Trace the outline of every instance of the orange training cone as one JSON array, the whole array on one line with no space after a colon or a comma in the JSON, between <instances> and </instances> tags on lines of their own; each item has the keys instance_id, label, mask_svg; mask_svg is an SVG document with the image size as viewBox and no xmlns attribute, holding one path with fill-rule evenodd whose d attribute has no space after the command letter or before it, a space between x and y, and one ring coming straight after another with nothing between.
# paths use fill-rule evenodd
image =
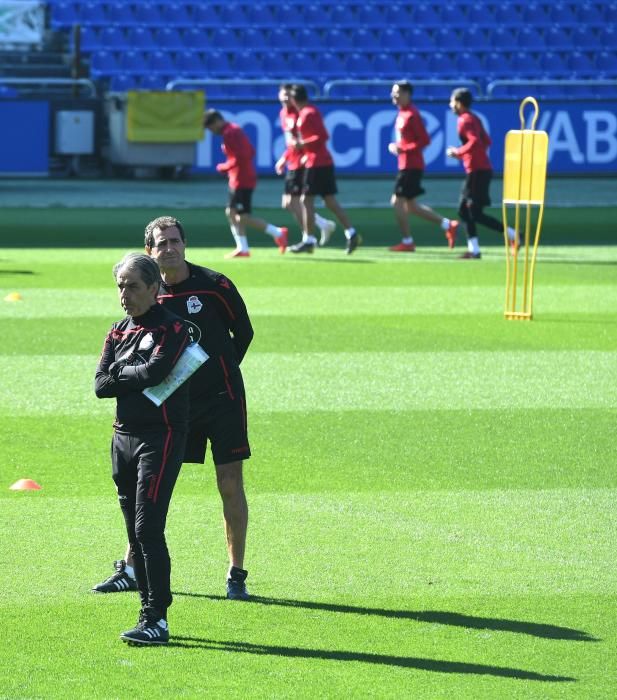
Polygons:
<instances>
[{"instance_id":1,"label":"orange training cone","mask_svg":"<svg viewBox=\"0 0 617 700\"><path fill-rule=\"evenodd\" d=\"M22 295L18 292L12 292L10 293L4 297L4 301L11 302L21 301L23 300Z\"/></svg>"},{"instance_id":2,"label":"orange training cone","mask_svg":"<svg viewBox=\"0 0 617 700\"><path fill-rule=\"evenodd\" d=\"M8 488L11 490L39 490L42 488L38 483L31 479L20 479Z\"/></svg>"}]
</instances>

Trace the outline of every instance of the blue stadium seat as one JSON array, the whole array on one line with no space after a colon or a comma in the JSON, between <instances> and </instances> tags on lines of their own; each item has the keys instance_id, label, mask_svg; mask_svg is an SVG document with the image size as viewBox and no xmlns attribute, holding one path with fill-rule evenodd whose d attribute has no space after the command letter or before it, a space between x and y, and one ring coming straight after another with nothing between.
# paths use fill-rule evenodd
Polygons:
<instances>
[{"instance_id":1,"label":"blue stadium seat","mask_svg":"<svg viewBox=\"0 0 617 700\"><path fill-rule=\"evenodd\" d=\"M408 52L408 53L401 55L399 65L401 71L404 76L411 76L424 78L429 70L428 65L428 60L425 54Z\"/></svg>"},{"instance_id":2,"label":"blue stadium seat","mask_svg":"<svg viewBox=\"0 0 617 700\"><path fill-rule=\"evenodd\" d=\"M617 24L617 2L610 2L605 6L604 11L604 19L607 24Z\"/></svg>"},{"instance_id":3,"label":"blue stadium seat","mask_svg":"<svg viewBox=\"0 0 617 700\"><path fill-rule=\"evenodd\" d=\"M572 30L570 37L571 41L571 46L586 50L593 51L597 49L599 41L595 32L588 27L578 27Z\"/></svg>"},{"instance_id":4,"label":"blue stadium seat","mask_svg":"<svg viewBox=\"0 0 617 700\"><path fill-rule=\"evenodd\" d=\"M320 31L312 27L307 27L309 28L300 29L295 32L295 41L296 45L308 50L313 49L318 49L324 45L322 35Z\"/></svg>"},{"instance_id":5,"label":"blue stadium seat","mask_svg":"<svg viewBox=\"0 0 617 700\"><path fill-rule=\"evenodd\" d=\"M106 26L99 30L99 38L102 46L110 50L117 50L130 48L130 44L125 36L124 32L118 27L113 25L111 26Z\"/></svg>"},{"instance_id":6,"label":"blue stadium seat","mask_svg":"<svg viewBox=\"0 0 617 700\"><path fill-rule=\"evenodd\" d=\"M322 72L322 68L319 64L315 54L301 52L297 52L287 56L288 70L285 75L287 78L291 77L314 78L318 75L324 82L331 77L327 72ZM321 57L328 54L317 54Z\"/></svg>"},{"instance_id":7,"label":"blue stadium seat","mask_svg":"<svg viewBox=\"0 0 617 700\"><path fill-rule=\"evenodd\" d=\"M240 77L254 78L263 77L263 63L259 54L247 51L235 53L233 65L237 75Z\"/></svg>"},{"instance_id":8,"label":"blue stadium seat","mask_svg":"<svg viewBox=\"0 0 617 700\"><path fill-rule=\"evenodd\" d=\"M230 49L238 45L238 40L234 31L225 27L221 27L213 30L209 36L208 46L223 49Z\"/></svg>"},{"instance_id":9,"label":"blue stadium seat","mask_svg":"<svg viewBox=\"0 0 617 700\"><path fill-rule=\"evenodd\" d=\"M203 77L207 71L206 63L201 53L197 51L185 51L176 53L175 62L176 72L183 77L194 78Z\"/></svg>"},{"instance_id":10,"label":"blue stadium seat","mask_svg":"<svg viewBox=\"0 0 617 700\"><path fill-rule=\"evenodd\" d=\"M184 4L171 2L172 3L163 3L161 7L161 16L166 26L170 27L189 28L194 26L194 21L189 10L189 6Z\"/></svg>"},{"instance_id":11,"label":"blue stadium seat","mask_svg":"<svg viewBox=\"0 0 617 700\"><path fill-rule=\"evenodd\" d=\"M430 54L428 61L428 72L434 77L444 78L452 74L453 61L450 55L438 51Z\"/></svg>"},{"instance_id":12,"label":"blue stadium seat","mask_svg":"<svg viewBox=\"0 0 617 700\"><path fill-rule=\"evenodd\" d=\"M298 45L298 44L294 35L289 29L275 28L268 34L268 45L274 49L283 50L294 50Z\"/></svg>"},{"instance_id":13,"label":"blue stadium seat","mask_svg":"<svg viewBox=\"0 0 617 700\"><path fill-rule=\"evenodd\" d=\"M545 48L546 43L544 34L537 27L529 26L521 29L518 34L518 45L522 48L536 50L541 50Z\"/></svg>"},{"instance_id":14,"label":"blue stadium seat","mask_svg":"<svg viewBox=\"0 0 617 700\"><path fill-rule=\"evenodd\" d=\"M116 54L110 51L105 51L101 50L92 54L90 62L90 73L92 77L96 79L113 75L120 72L118 60Z\"/></svg>"},{"instance_id":15,"label":"blue stadium seat","mask_svg":"<svg viewBox=\"0 0 617 700\"><path fill-rule=\"evenodd\" d=\"M580 52L574 52L570 54L568 61L568 66L570 70L575 78L591 78L595 77L596 71L595 63L587 54Z\"/></svg>"},{"instance_id":16,"label":"blue stadium seat","mask_svg":"<svg viewBox=\"0 0 617 700\"><path fill-rule=\"evenodd\" d=\"M398 28L387 28L379 32L378 39L381 49L385 51L396 52L406 51L409 48L407 44Z\"/></svg>"},{"instance_id":17,"label":"blue stadium seat","mask_svg":"<svg viewBox=\"0 0 617 700\"><path fill-rule=\"evenodd\" d=\"M444 3L441 12L441 18L444 25L456 28L468 28L471 21L474 25L481 23L474 19L469 19L470 15L465 16L464 7L459 4L449 3ZM469 13L471 14L476 5L472 5L469 9ZM493 19L489 12L489 19Z\"/></svg>"},{"instance_id":18,"label":"blue stadium seat","mask_svg":"<svg viewBox=\"0 0 617 700\"><path fill-rule=\"evenodd\" d=\"M456 66L459 76L469 79L477 79L484 75L484 66L478 54L469 52L463 52L456 55Z\"/></svg>"},{"instance_id":19,"label":"blue stadium seat","mask_svg":"<svg viewBox=\"0 0 617 700\"><path fill-rule=\"evenodd\" d=\"M155 39L159 47L169 51L183 50L186 48L181 30L177 27L162 27L156 30Z\"/></svg>"},{"instance_id":20,"label":"blue stadium seat","mask_svg":"<svg viewBox=\"0 0 617 700\"><path fill-rule=\"evenodd\" d=\"M372 64L366 53L352 53L347 56L345 64L347 75L352 78L371 78L374 72Z\"/></svg>"},{"instance_id":21,"label":"blue stadium seat","mask_svg":"<svg viewBox=\"0 0 617 700\"><path fill-rule=\"evenodd\" d=\"M84 4L81 8L80 16L80 20L83 25L98 26L104 26L109 23L109 19L105 11L105 6L98 3L89 2Z\"/></svg>"},{"instance_id":22,"label":"blue stadium seat","mask_svg":"<svg viewBox=\"0 0 617 700\"><path fill-rule=\"evenodd\" d=\"M131 50L121 54L119 62L120 72L138 75L146 74L149 70L148 62L146 58L146 54L140 51Z\"/></svg>"},{"instance_id":23,"label":"blue stadium seat","mask_svg":"<svg viewBox=\"0 0 617 700\"><path fill-rule=\"evenodd\" d=\"M495 50L514 49L518 47L518 29L499 27L491 32L490 36L492 48Z\"/></svg>"},{"instance_id":24,"label":"blue stadium seat","mask_svg":"<svg viewBox=\"0 0 617 700\"><path fill-rule=\"evenodd\" d=\"M222 25L232 27L246 26L250 24L248 14L249 6L241 4L231 3L226 3L220 7L219 16Z\"/></svg>"},{"instance_id":25,"label":"blue stadium seat","mask_svg":"<svg viewBox=\"0 0 617 700\"><path fill-rule=\"evenodd\" d=\"M208 36L206 32L206 28L202 26L203 27L194 27L184 32L183 37L184 44L188 48L196 50L203 50L207 48L209 41Z\"/></svg>"},{"instance_id":26,"label":"blue stadium seat","mask_svg":"<svg viewBox=\"0 0 617 700\"><path fill-rule=\"evenodd\" d=\"M289 63L284 53L266 52L263 57L263 66L264 74L270 78L275 79L286 78L296 69L291 67L291 60Z\"/></svg>"},{"instance_id":27,"label":"blue stadium seat","mask_svg":"<svg viewBox=\"0 0 617 700\"><path fill-rule=\"evenodd\" d=\"M98 27L85 26L80 28L80 46L82 52L87 53L98 50L100 48L105 48L101 41ZM71 40L73 40L73 35L71 32Z\"/></svg>"},{"instance_id":28,"label":"blue stadium seat","mask_svg":"<svg viewBox=\"0 0 617 700\"><path fill-rule=\"evenodd\" d=\"M512 76L512 71L510 67L507 54L499 52L488 52L484 59L484 64L486 75L492 79L506 79Z\"/></svg>"},{"instance_id":29,"label":"blue stadium seat","mask_svg":"<svg viewBox=\"0 0 617 700\"><path fill-rule=\"evenodd\" d=\"M168 80L169 76L165 76L161 74L147 73L149 74L142 74L139 78L139 85L140 89L148 91L163 91Z\"/></svg>"},{"instance_id":30,"label":"blue stadium seat","mask_svg":"<svg viewBox=\"0 0 617 700\"><path fill-rule=\"evenodd\" d=\"M126 27L136 24L136 19L131 5L125 2L115 2L108 5L108 12L109 22Z\"/></svg>"},{"instance_id":31,"label":"blue stadium seat","mask_svg":"<svg viewBox=\"0 0 617 700\"><path fill-rule=\"evenodd\" d=\"M483 29L480 27L472 26L463 30L465 48L469 51L487 51L491 46L489 35L492 31L491 29Z\"/></svg>"},{"instance_id":32,"label":"blue stadium seat","mask_svg":"<svg viewBox=\"0 0 617 700\"><path fill-rule=\"evenodd\" d=\"M432 4L418 4L413 11L413 18L416 26L427 27L437 27L441 25L441 17L437 6Z\"/></svg>"},{"instance_id":33,"label":"blue stadium seat","mask_svg":"<svg viewBox=\"0 0 617 700\"><path fill-rule=\"evenodd\" d=\"M566 62L561 54L557 52L543 52L540 57L540 70L543 77L550 79L560 79L568 77L569 71Z\"/></svg>"},{"instance_id":34,"label":"blue stadium seat","mask_svg":"<svg viewBox=\"0 0 617 700\"><path fill-rule=\"evenodd\" d=\"M352 47L352 42L348 32L336 28L332 29L328 29L324 32L323 41L324 46L333 51L353 48Z\"/></svg>"},{"instance_id":35,"label":"blue stadium seat","mask_svg":"<svg viewBox=\"0 0 617 700\"><path fill-rule=\"evenodd\" d=\"M206 63L209 76L224 78L234 77L235 72L230 63L229 54L223 51L214 51L205 54Z\"/></svg>"},{"instance_id":36,"label":"blue stadium seat","mask_svg":"<svg viewBox=\"0 0 617 700\"><path fill-rule=\"evenodd\" d=\"M522 18L525 25L534 27L549 26L554 23L549 13L549 9L544 3L533 2L523 5Z\"/></svg>"},{"instance_id":37,"label":"blue stadium seat","mask_svg":"<svg viewBox=\"0 0 617 700\"><path fill-rule=\"evenodd\" d=\"M397 59L395 55L390 53L379 53L373 57L373 69L376 76L382 79L397 79L400 71Z\"/></svg>"},{"instance_id":38,"label":"blue stadium seat","mask_svg":"<svg viewBox=\"0 0 617 700\"><path fill-rule=\"evenodd\" d=\"M74 24L79 23L80 19L79 6L72 2L63 2L61 3L56 3L51 7L50 18L51 27L54 29L62 29L70 27Z\"/></svg>"},{"instance_id":39,"label":"blue stadium seat","mask_svg":"<svg viewBox=\"0 0 617 700\"><path fill-rule=\"evenodd\" d=\"M319 26L336 26L344 28L348 28L357 25L353 11L349 6L343 5L333 5L329 10L329 17L327 13L325 17L319 20Z\"/></svg>"},{"instance_id":40,"label":"blue stadium seat","mask_svg":"<svg viewBox=\"0 0 617 700\"><path fill-rule=\"evenodd\" d=\"M571 44L568 32L563 28L556 26L557 27L552 27L545 31L544 35L547 48L551 50L567 50L571 49Z\"/></svg>"},{"instance_id":41,"label":"blue stadium seat","mask_svg":"<svg viewBox=\"0 0 617 700\"><path fill-rule=\"evenodd\" d=\"M590 25L596 25L598 26L603 25L605 21L603 13L596 4L585 2L576 8L576 12L579 23Z\"/></svg>"},{"instance_id":42,"label":"blue stadium seat","mask_svg":"<svg viewBox=\"0 0 617 700\"><path fill-rule=\"evenodd\" d=\"M380 47L380 43L378 37L373 31L362 28L359 28L352 33L352 45L357 50L369 51L378 49Z\"/></svg>"},{"instance_id":43,"label":"blue stadium seat","mask_svg":"<svg viewBox=\"0 0 617 700\"><path fill-rule=\"evenodd\" d=\"M139 2L135 4L134 11L135 19L139 26L146 26L153 27L164 26L165 23L161 15L160 5L148 2Z\"/></svg>"},{"instance_id":44,"label":"blue stadium seat","mask_svg":"<svg viewBox=\"0 0 617 700\"><path fill-rule=\"evenodd\" d=\"M368 1L367 3L360 5L356 13L356 19L359 24L367 28L376 28L386 24L384 13L384 7Z\"/></svg>"},{"instance_id":45,"label":"blue stadium seat","mask_svg":"<svg viewBox=\"0 0 617 700\"><path fill-rule=\"evenodd\" d=\"M435 42L431 34L424 30L413 28L403 28L403 36L409 49L409 50L416 51L430 50L435 48Z\"/></svg>"},{"instance_id":46,"label":"blue stadium seat","mask_svg":"<svg viewBox=\"0 0 617 700\"><path fill-rule=\"evenodd\" d=\"M276 18L277 24L281 27L289 27L289 28L304 24L304 21L297 5L293 5L285 3L278 6L276 10Z\"/></svg>"},{"instance_id":47,"label":"blue stadium seat","mask_svg":"<svg viewBox=\"0 0 617 700\"><path fill-rule=\"evenodd\" d=\"M532 53L523 51L521 52L517 52L512 55L510 61L510 66L515 76L522 78L533 78L538 76L540 72L539 62Z\"/></svg>"},{"instance_id":48,"label":"blue stadium seat","mask_svg":"<svg viewBox=\"0 0 617 700\"><path fill-rule=\"evenodd\" d=\"M437 47L441 51L457 50L462 46L468 45L467 36L466 32L464 32L465 38L463 43L455 28L450 27L441 27L433 32L433 38Z\"/></svg>"},{"instance_id":49,"label":"blue stadium seat","mask_svg":"<svg viewBox=\"0 0 617 700\"><path fill-rule=\"evenodd\" d=\"M410 3L404 2L406 3L388 5L385 10L385 20L388 25L403 28L410 26L414 23L413 12L413 7Z\"/></svg>"},{"instance_id":50,"label":"blue stadium seat","mask_svg":"<svg viewBox=\"0 0 617 700\"><path fill-rule=\"evenodd\" d=\"M598 38L601 48L610 50L613 49L617 49L617 31L615 31L614 27L609 25L600 30Z\"/></svg>"},{"instance_id":51,"label":"blue stadium seat","mask_svg":"<svg viewBox=\"0 0 617 700\"><path fill-rule=\"evenodd\" d=\"M578 22L575 11L570 3L558 2L550 5L549 16L549 21L550 21L561 26L576 26Z\"/></svg>"},{"instance_id":52,"label":"blue stadium seat","mask_svg":"<svg viewBox=\"0 0 617 700\"><path fill-rule=\"evenodd\" d=\"M242 30L242 45L247 48L256 49L263 49L267 46L266 30L263 28L256 28L250 27Z\"/></svg>"},{"instance_id":53,"label":"blue stadium seat","mask_svg":"<svg viewBox=\"0 0 617 700\"><path fill-rule=\"evenodd\" d=\"M218 7L209 3L194 3L192 9L193 27L214 27L219 26L221 22L218 11Z\"/></svg>"},{"instance_id":54,"label":"blue stadium seat","mask_svg":"<svg viewBox=\"0 0 617 700\"><path fill-rule=\"evenodd\" d=\"M617 78L617 53L604 51L597 54L596 63L596 67L604 78Z\"/></svg>"},{"instance_id":55,"label":"blue stadium seat","mask_svg":"<svg viewBox=\"0 0 617 700\"><path fill-rule=\"evenodd\" d=\"M132 27L128 30L127 41L128 45L134 49L145 50L155 50L159 48L151 29L146 27Z\"/></svg>"},{"instance_id":56,"label":"blue stadium seat","mask_svg":"<svg viewBox=\"0 0 617 700\"><path fill-rule=\"evenodd\" d=\"M519 6L506 3L498 5L495 9L495 23L500 26L505 27L515 27L523 24L522 13Z\"/></svg>"},{"instance_id":57,"label":"blue stadium seat","mask_svg":"<svg viewBox=\"0 0 617 700\"><path fill-rule=\"evenodd\" d=\"M113 92L125 92L137 88L139 84L137 76L121 73L110 77L109 90Z\"/></svg>"},{"instance_id":58,"label":"blue stadium seat","mask_svg":"<svg viewBox=\"0 0 617 700\"><path fill-rule=\"evenodd\" d=\"M340 78L345 77L346 70L343 60L338 53L323 52L318 55L317 60L317 67L319 72L323 77L324 81L335 78Z\"/></svg>"},{"instance_id":59,"label":"blue stadium seat","mask_svg":"<svg viewBox=\"0 0 617 700\"><path fill-rule=\"evenodd\" d=\"M251 26L268 27L276 26L278 23L275 12L274 7L269 6L262 3L257 3L248 7L247 14L248 19Z\"/></svg>"},{"instance_id":60,"label":"blue stadium seat","mask_svg":"<svg viewBox=\"0 0 617 700\"><path fill-rule=\"evenodd\" d=\"M147 54L147 59L148 71L157 74L169 75L175 72L175 66L170 52L166 50L160 50Z\"/></svg>"},{"instance_id":61,"label":"blue stadium seat","mask_svg":"<svg viewBox=\"0 0 617 700\"><path fill-rule=\"evenodd\" d=\"M495 8L484 3L475 3L469 7L467 18L469 25L488 26L492 27L496 25L495 12ZM456 7L459 14L462 14L462 9L460 5Z\"/></svg>"}]
</instances>

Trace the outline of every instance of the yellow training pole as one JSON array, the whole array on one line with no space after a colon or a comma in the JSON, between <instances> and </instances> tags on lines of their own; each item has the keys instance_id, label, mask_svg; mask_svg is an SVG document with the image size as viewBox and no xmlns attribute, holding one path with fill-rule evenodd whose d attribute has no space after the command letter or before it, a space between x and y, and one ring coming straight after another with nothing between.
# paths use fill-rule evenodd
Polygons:
<instances>
[{"instance_id":1,"label":"yellow training pole","mask_svg":"<svg viewBox=\"0 0 617 700\"><path fill-rule=\"evenodd\" d=\"M543 216L548 155L548 134L544 131L536 131L535 128L539 113L538 102L532 97L526 97L521 103L519 110L521 129L507 131L505 142L503 196L502 210L504 229L504 239L506 250L506 274L505 319L532 320L533 290L536 259ZM512 244L508 237L507 205L514 205L514 218L515 240ZM527 104L533 105L534 113L531 123L531 129L525 129L524 109ZM532 242L531 236L532 220L532 210L533 206L538 207L536 227ZM522 280L519 281L518 250L523 253ZM524 232L521 237L521 205L525 206ZM517 292L520 286L522 302L517 305Z\"/></svg>"}]
</instances>

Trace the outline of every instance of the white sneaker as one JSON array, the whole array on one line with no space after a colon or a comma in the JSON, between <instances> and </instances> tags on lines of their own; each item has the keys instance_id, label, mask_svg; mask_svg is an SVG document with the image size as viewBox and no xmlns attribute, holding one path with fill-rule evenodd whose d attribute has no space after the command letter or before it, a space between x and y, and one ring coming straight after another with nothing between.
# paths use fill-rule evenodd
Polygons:
<instances>
[{"instance_id":1,"label":"white sneaker","mask_svg":"<svg viewBox=\"0 0 617 700\"><path fill-rule=\"evenodd\" d=\"M321 231L321 235L319 245L321 247L325 246L330 240L336 229L336 223L331 220L326 220L324 227L320 229Z\"/></svg>"}]
</instances>

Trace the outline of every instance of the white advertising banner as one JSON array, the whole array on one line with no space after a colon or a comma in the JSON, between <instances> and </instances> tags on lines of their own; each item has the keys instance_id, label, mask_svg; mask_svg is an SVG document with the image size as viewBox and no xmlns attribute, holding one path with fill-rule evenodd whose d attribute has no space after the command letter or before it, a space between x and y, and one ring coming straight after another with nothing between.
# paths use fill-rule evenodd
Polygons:
<instances>
[{"instance_id":1,"label":"white advertising banner","mask_svg":"<svg viewBox=\"0 0 617 700\"><path fill-rule=\"evenodd\" d=\"M40 2L24 0L14 1L0 0L0 44L36 44L42 42L45 23L45 4Z\"/></svg>"}]
</instances>

